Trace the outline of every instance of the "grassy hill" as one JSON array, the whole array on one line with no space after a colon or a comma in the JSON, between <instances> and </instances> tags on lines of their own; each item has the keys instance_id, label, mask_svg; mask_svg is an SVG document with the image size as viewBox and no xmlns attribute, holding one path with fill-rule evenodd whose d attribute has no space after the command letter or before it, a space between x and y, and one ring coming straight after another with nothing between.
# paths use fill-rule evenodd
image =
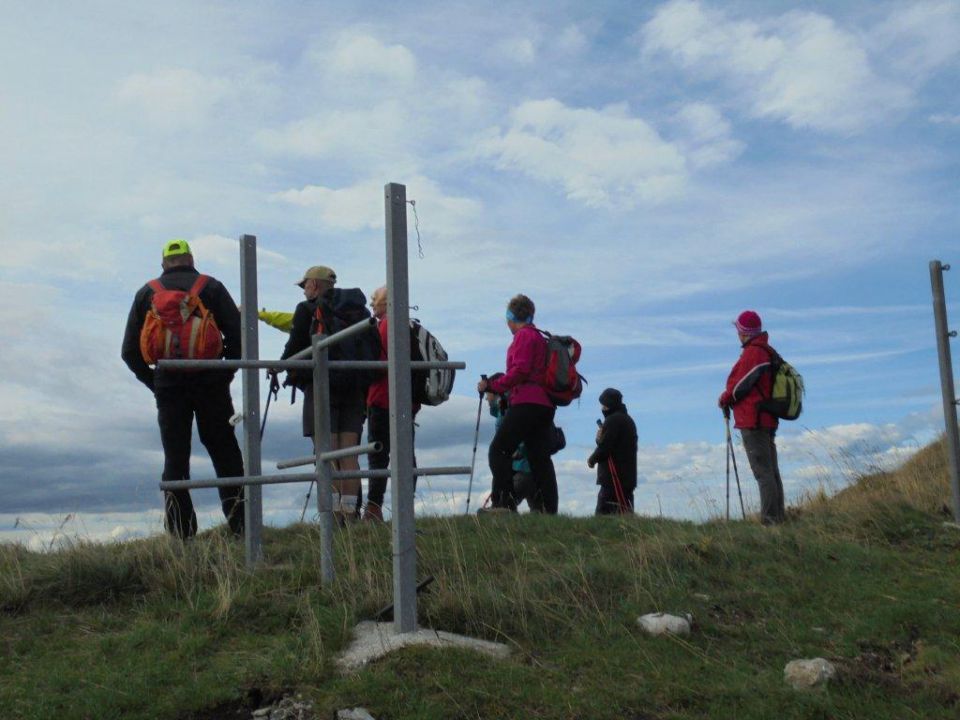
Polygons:
<instances>
[{"instance_id":1,"label":"grassy hill","mask_svg":"<svg viewBox=\"0 0 960 720\"><path fill-rule=\"evenodd\" d=\"M948 494L942 446L922 450L899 471L866 477L834 497L814 496L779 529L741 522L701 524L644 518L487 517L429 518L419 521L419 570L437 578L420 603L420 624L511 644L513 659L496 661L464 651L409 649L386 658L353 677L338 677L332 659L349 640L351 627L391 600L390 528L359 525L337 535L337 586L331 592L319 589L319 536L308 524L265 533L266 563L252 575L243 569L242 546L214 530L185 546L162 537L116 545L85 545L41 555L16 546L0 546L0 706L4 718L247 718L258 705L295 690L314 702L318 717L329 718L340 708L365 706L378 718L958 718L960 709L960 531L944 525ZM793 658L823 656L838 665L839 679L826 690L800 693L784 685L783 666ZM693 613L697 628L689 638L647 638L636 625L637 615L658 610Z\"/></svg>"}]
</instances>

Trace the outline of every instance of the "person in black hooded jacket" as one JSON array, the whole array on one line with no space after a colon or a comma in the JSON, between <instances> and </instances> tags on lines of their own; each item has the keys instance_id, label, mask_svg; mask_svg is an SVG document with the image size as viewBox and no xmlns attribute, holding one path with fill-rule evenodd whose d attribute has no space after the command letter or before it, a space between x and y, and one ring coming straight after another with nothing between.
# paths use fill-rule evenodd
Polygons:
<instances>
[{"instance_id":1,"label":"person in black hooded jacket","mask_svg":"<svg viewBox=\"0 0 960 720\"><path fill-rule=\"evenodd\" d=\"M637 457L638 437L635 423L628 413L620 391L608 387L600 394L599 401L605 418L597 433L597 447L587 460L588 467L597 467L597 483L600 487L598 494L596 510L597 515L632 513L634 492L637 482ZM616 486L615 479L619 479L620 489Z\"/></svg>"},{"instance_id":2,"label":"person in black hooded jacket","mask_svg":"<svg viewBox=\"0 0 960 720\"><path fill-rule=\"evenodd\" d=\"M190 479L190 466L192 427L195 417L200 439L208 451L217 477L238 477L244 474L243 457L230 418L235 414L229 387L236 371L215 369L196 371L159 370L151 368L141 352L140 337L155 290L148 282L137 292L129 313L121 351L122 359L137 378L154 394L164 458L163 480ZM222 356L226 359L239 359L241 354L241 319L237 306L226 287L214 278L209 276L198 297L215 319L222 336ZM200 275L195 268L191 249L186 240L174 239L165 244L162 254L162 275L157 279L165 289L189 291ZM194 536L198 529L196 513L189 490L165 491L165 529L182 540ZM218 488L223 511L233 535L242 536L244 531L244 486L230 486Z\"/></svg>"}]
</instances>

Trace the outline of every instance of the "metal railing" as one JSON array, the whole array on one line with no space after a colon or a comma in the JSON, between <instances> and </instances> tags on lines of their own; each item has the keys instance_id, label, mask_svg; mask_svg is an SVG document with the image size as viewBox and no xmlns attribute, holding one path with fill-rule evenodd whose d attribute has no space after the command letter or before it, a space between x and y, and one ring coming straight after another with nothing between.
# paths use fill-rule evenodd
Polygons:
<instances>
[{"instance_id":1,"label":"metal railing","mask_svg":"<svg viewBox=\"0 0 960 720\"><path fill-rule=\"evenodd\" d=\"M960 434L958 430L957 410L958 400L955 392L950 344L950 339L957 336L957 331L949 331L948 327L943 279L943 272L948 271L951 266L935 260L930 262L930 272L941 384L949 468L950 468L953 508L955 522L960 523Z\"/></svg>"},{"instance_id":2,"label":"metal railing","mask_svg":"<svg viewBox=\"0 0 960 720\"><path fill-rule=\"evenodd\" d=\"M368 329L377 321L365 320L329 336L315 335L311 346L285 360L259 360L257 325L256 237L248 235L241 236L242 358L233 360L161 360L157 366L165 370L214 369L242 370L245 476L199 480L161 481L161 490L195 489L239 485L245 486L245 547L248 566L252 567L262 559L262 485L316 481L321 544L321 581L325 586L334 582L332 480L390 477L393 491L394 623L397 632L404 633L416 630L416 545L413 477L470 474L470 466L413 468L412 369L465 369L465 362L411 362L410 357L409 309L405 186L393 183L385 185L385 198L389 349L387 361L330 361L327 353L330 347ZM334 470L330 463L342 458L380 451L379 442L334 450L331 446L329 369L347 370L386 369L389 382L391 461L389 469ZM259 393L259 369L287 370L312 368L314 455L278 462L278 470L314 464L313 473L262 474L261 465Z\"/></svg>"}]
</instances>

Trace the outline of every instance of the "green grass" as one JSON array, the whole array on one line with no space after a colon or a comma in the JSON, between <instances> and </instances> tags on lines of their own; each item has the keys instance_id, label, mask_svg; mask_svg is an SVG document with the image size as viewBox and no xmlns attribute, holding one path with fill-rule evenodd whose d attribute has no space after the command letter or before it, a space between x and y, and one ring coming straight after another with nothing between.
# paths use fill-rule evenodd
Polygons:
<instances>
[{"instance_id":1,"label":"green grass","mask_svg":"<svg viewBox=\"0 0 960 720\"><path fill-rule=\"evenodd\" d=\"M37 554L15 546L0 546L0 705L6 718L193 718L242 717L231 713L294 690L313 700L320 717L331 717L336 709L363 705L379 718L957 718L960 711L960 531L945 527L936 501L876 490L896 485L897 478L869 479L834 500L815 498L784 527L770 529L746 522L694 524L656 519L519 517L423 519L418 544L420 574L437 578L418 606L424 626L505 642L515 648L511 660L497 661L464 651L409 649L383 659L354 676L338 677L332 660L349 641L351 627L392 599L390 529L357 525L337 536L337 584L328 591L319 587L319 536L312 525L265 532L266 563L252 575L243 569L242 546L213 531L184 546L161 537L112 546L83 544L55 553ZM840 679L826 690L798 694L783 683L783 667L791 658L824 656L839 666ZM640 633L636 616L657 610L693 613L697 627L690 638L651 638Z\"/></svg>"}]
</instances>

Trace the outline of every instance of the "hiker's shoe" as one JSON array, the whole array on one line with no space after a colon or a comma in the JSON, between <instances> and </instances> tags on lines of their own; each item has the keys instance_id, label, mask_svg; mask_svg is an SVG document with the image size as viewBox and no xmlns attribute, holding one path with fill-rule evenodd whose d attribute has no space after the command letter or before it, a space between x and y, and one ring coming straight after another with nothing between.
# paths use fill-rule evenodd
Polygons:
<instances>
[{"instance_id":1,"label":"hiker's shoe","mask_svg":"<svg viewBox=\"0 0 960 720\"><path fill-rule=\"evenodd\" d=\"M369 501L365 506L362 518L362 522L378 522L382 523L383 521L382 509L380 505Z\"/></svg>"}]
</instances>

